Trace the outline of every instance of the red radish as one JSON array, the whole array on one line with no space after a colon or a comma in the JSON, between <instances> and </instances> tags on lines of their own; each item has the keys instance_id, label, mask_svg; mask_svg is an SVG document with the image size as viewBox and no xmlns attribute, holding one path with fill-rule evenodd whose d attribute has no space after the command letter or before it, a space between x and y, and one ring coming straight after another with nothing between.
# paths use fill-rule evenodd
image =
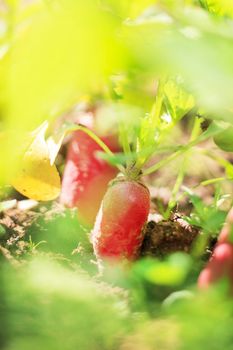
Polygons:
<instances>
[{"instance_id":1,"label":"red radish","mask_svg":"<svg viewBox=\"0 0 233 350\"><path fill-rule=\"evenodd\" d=\"M150 196L149 191L142 183L131 180L121 180L117 179L109 187L103 199L101 207L98 214L92 234L92 240L95 253L98 258L107 258L116 259L125 258L132 260L138 256L139 250L143 240L143 227L146 223L150 207Z\"/></svg>"},{"instance_id":2,"label":"red radish","mask_svg":"<svg viewBox=\"0 0 233 350\"><path fill-rule=\"evenodd\" d=\"M60 201L68 207L73 207L77 206L80 219L87 224L93 224L105 191L106 193L108 182L115 177L117 173L117 169L111 166L105 161L98 158L96 152L102 150L98 144L89 136L82 131L76 131L73 136L68 149L67 160L63 177ZM116 140L112 137L106 137L101 139L110 147L112 151L116 151L117 147Z\"/></svg>"},{"instance_id":3,"label":"red radish","mask_svg":"<svg viewBox=\"0 0 233 350\"><path fill-rule=\"evenodd\" d=\"M229 243L220 243L215 249L212 257L206 267L201 273L198 280L198 286L201 288L206 288L215 282L219 281L221 278L228 277L230 280L232 286L233 284L233 245Z\"/></svg>"},{"instance_id":4,"label":"red radish","mask_svg":"<svg viewBox=\"0 0 233 350\"><path fill-rule=\"evenodd\" d=\"M215 248L212 256L210 260L207 265L201 273L198 279L198 286L201 288L205 288L225 277L229 278L232 292L233 290L233 245L230 241L230 237L231 231L233 227L233 208L229 213L227 218L226 223L222 230L220 234L218 243Z\"/></svg>"},{"instance_id":5,"label":"red radish","mask_svg":"<svg viewBox=\"0 0 233 350\"><path fill-rule=\"evenodd\" d=\"M233 207L229 212L227 216L226 222L220 234L218 242L221 243L227 242L231 241L233 244L233 242L230 236L233 229Z\"/></svg>"}]
</instances>

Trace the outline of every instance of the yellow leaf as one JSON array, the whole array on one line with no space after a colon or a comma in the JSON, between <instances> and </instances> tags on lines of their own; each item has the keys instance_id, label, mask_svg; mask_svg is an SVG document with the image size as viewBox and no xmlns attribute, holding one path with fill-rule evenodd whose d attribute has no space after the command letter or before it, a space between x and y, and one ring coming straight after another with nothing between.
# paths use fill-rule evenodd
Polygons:
<instances>
[{"instance_id":1,"label":"yellow leaf","mask_svg":"<svg viewBox=\"0 0 233 350\"><path fill-rule=\"evenodd\" d=\"M57 170L55 165L50 165L50 161L48 148L45 139L45 133L49 124L46 121L42 126L32 133L33 137L34 135L33 140L28 148L24 154L20 163L20 167L15 177L12 182L12 185L22 194L31 199L43 201L53 200L53 199L57 198L60 192L60 178Z\"/></svg>"}]
</instances>

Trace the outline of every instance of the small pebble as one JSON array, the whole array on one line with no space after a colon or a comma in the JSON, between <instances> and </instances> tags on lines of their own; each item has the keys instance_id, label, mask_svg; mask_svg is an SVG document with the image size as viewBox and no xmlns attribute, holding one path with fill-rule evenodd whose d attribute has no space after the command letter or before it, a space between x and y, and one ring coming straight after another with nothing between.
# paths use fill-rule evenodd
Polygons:
<instances>
[{"instance_id":1,"label":"small pebble","mask_svg":"<svg viewBox=\"0 0 233 350\"><path fill-rule=\"evenodd\" d=\"M26 199L28 200L24 200L18 201L17 206L18 209L24 211L26 211L36 207L38 205L38 201L37 201L30 199Z\"/></svg>"},{"instance_id":2,"label":"small pebble","mask_svg":"<svg viewBox=\"0 0 233 350\"><path fill-rule=\"evenodd\" d=\"M4 211L15 208L17 204L17 203L16 199L12 199L14 200L11 200L0 202L0 212L3 211Z\"/></svg>"}]
</instances>

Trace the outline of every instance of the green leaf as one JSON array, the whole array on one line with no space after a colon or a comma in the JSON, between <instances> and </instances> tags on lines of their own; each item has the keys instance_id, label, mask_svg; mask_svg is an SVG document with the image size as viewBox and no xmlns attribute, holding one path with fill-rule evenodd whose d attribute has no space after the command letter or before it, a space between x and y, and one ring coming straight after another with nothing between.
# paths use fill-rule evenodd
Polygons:
<instances>
[{"instance_id":1,"label":"green leaf","mask_svg":"<svg viewBox=\"0 0 233 350\"><path fill-rule=\"evenodd\" d=\"M193 204L194 208L190 216L185 218L190 224L201 228L204 234L209 235L214 235L219 234L222 226L226 217L226 213L218 208L218 205L220 198L218 194L218 200L215 200L213 204L209 205L206 205L201 198L196 195L189 192L188 194L191 202Z\"/></svg>"},{"instance_id":2,"label":"green leaf","mask_svg":"<svg viewBox=\"0 0 233 350\"><path fill-rule=\"evenodd\" d=\"M231 0L205 0L203 1L205 8L207 8L209 12L222 16L224 16L233 17L233 4Z\"/></svg>"},{"instance_id":3,"label":"green leaf","mask_svg":"<svg viewBox=\"0 0 233 350\"><path fill-rule=\"evenodd\" d=\"M161 118L165 123L169 124L169 121L172 121L174 125L178 121L188 112L194 107L195 101L193 96L189 93L186 90L183 79L181 77L177 77L172 79L168 79L165 83L163 87L164 98L163 103L165 107L165 115L162 115Z\"/></svg>"},{"instance_id":4,"label":"green leaf","mask_svg":"<svg viewBox=\"0 0 233 350\"><path fill-rule=\"evenodd\" d=\"M110 155L104 152L96 152L98 157L106 161L110 164L114 166L120 165L118 164L124 165L127 163L131 163L135 160L137 156L136 153L132 153L129 155L127 155L123 153L114 153L114 155L110 156Z\"/></svg>"},{"instance_id":5,"label":"green leaf","mask_svg":"<svg viewBox=\"0 0 233 350\"><path fill-rule=\"evenodd\" d=\"M214 159L217 163L225 169L225 172L228 179L232 180L233 178L233 166L230 161L220 156L214 154L210 154L210 157Z\"/></svg>"},{"instance_id":6,"label":"green leaf","mask_svg":"<svg viewBox=\"0 0 233 350\"><path fill-rule=\"evenodd\" d=\"M195 7L180 7L178 8L167 5L163 9L161 13L165 11L171 16L172 21L162 26L151 21L132 27L127 28L131 45L137 56L145 71L161 76L165 74L182 76L186 85L192 93L197 104L210 114L210 118L218 118L227 121L232 120L232 103L233 77L232 63L233 59L233 48L232 44L233 36L233 24L231 20L226 21L225 18L217 18L203 9Z\"/></svg>"},{"instance_id":7,"label":"green leaf","mask_svg":"<svg viewBox=\"0 0 233 350\"><path fill-rule=\"evenodd\" d=\"M227 152L233 152L233 127L232 125L228 125L225 130L224 130L220 133L214 137L214 141L219 148Z\"/></svg>"},{"instance_id":8,"label":"green leaf","mask_svg":"<svg viewBox=\"0 0 233 350\"><path fill-rule=\"evenodd\" d=\"M179 285L183 282L186 277L191 265L191 257L183 253L175 253L171 255L165 260L161 261L154 259L145 259L138 263L135 267L135 271L145 279L151 283L163 286L175 286Z\"/></svg>"},{"instance_id":9,"label":"green leaf","mask_svg":"<svg viewBox=\"0 0 233 350\"><path fill-rule=\"evenodd\" d=\"M0 224L0 238L5 235L6 231L6 230L3 225Z\"/></svg>"},{"instance_id":10,"label":"green leaf","mask_svg":"<svg viewBox=\"0 0 233 350\"><path fill-rule=\"evenodd\" d=\"M160 79L157 91L156 99L151 112L147 114L142 118L138 138L138 152L144 152L145 154L141 161L142 163L148 158L150 154L154 152L167 132L189 111L194 107L194 99L192 95L186 92L183 80L179 77L174 78L170 77L165 79Z\"/></svg>"}]
</instances>

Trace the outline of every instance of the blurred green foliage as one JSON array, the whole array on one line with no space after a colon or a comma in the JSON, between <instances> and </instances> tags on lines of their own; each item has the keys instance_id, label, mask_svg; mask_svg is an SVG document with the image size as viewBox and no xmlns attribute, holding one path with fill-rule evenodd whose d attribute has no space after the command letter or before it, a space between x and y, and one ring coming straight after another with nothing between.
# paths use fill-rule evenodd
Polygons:
<instances>
[{"instance_id":1,"label":"blurred green foliage","mask_svg":"<svg viewBox=\"0 0 233 350\"><path fill-rule=\"evenodd\" d=\"M193 206L193 210L190 216L185 218L190 224L201 228L203 232L204 232L208 235L218 235L225 221L226 217L226 212L220 209L220 206L224 198L217 190L215 198L211 204L205 204L201 198L194 194L189 194L190 201Z\"/></svg>"},{"instance_id":2,"label":"blurred green foliage","mask_svg":"<svg viewBox=\"0 0 233 350\"><path fill-rule=\"evenodd\" d=\"M90 241L90 233L88 229L80 224L77 214L77 209L62 211L51 208L47 208L47 214L41 216L31 225L27 231L27 241L32 242L29 245L26 253L30 255L35 250L56 256L59 260L59 257L67 266L71 261L83 267L90 272L97 272L97 266L91 262L94 258L92 247Z\"/></svg>"},{"instance_id":3,"label":"blurred green foliage","mask_svg":"<svg viewBox=\"0 0 233 350\"><path fill-rule=\"evenodd\" d=\"M43 256L39 256L20 267L12 267L3 263L1 271L1 295L4 289L4 298L2 298L0 308L1 322L4 322L2 343L4 349L41 349L42 345L46 349L113 349L147 349L154 350L160 348L169 350L176 349L218 349L222 346L226 349L232 349L232 333L231 326L233 305L231 299L226 298L224 282L217 289L204 293L192 293L185 291L171 294L168 300L161 304L148 298L152 296L154 287L150 285L151 293L147 294L147 299L142 300L140 312L130 301L134 293L138 293L138 284L131 284L130 289L123 289L104 282L92 279L83 271L79 269L73 270L62 267L56 260ZM130 286L129 278L124 283L124 276L118 274L118 282ZM114 269L110 269L112 276L116 276ZM155 309L154 314L150 312L151 308Z\"/></svg>"},{"instance_id":4,"label":"blurred green foliage","mask_svg":"<svg viewBox=\"0 0 233 350\"><path fill-rule=\"evenodd\" d=\"M208 117L222 119L232 123L232 97L233 79L232 62L233 52L232 48L233 26L230 17L232 6L228 1L136 1L120 1L108 0L83 2L70 0L34 1L27 2L19 0L3 2L0 11L1 15L0 66L1 86L0 111L1 119L0 130L4 133L14 128L18 132L34 128L46 119L52 119L68 110L86 96L104 95L108 86L113 82L112 77L123 76L112 90L124 103L143 107L142 118L150 111L156 88L152 91L149 83L168 76L180 77L167 82L162 91L164 97L163 106L157 114L166 119L179 120L195 105L204 110ZM9 182L5 168L14 171L16 145L14 135L7 135L7 142L0 133L1 153L1 182ZM125 119L130 119L130 109L125 109ZM180 81L188 92L180 92ZM152 130L156 138L157 129Z\"/></svg>"},{"instance_id":5,"label":"blurred green foliage","mask_svg":"<svg viewBox=\"0 0 233 350\"><path fill-rule=\"evenodd\" d=\"M134 266L134 270L143 278L151 283L156 285L167 286L174 286L181 285L184 281L190 269L191 262L191 258L189 256L182 253L176 253L169 256L166 260L162 261L158 261L155 259L149 259L144 261L140 261L139 263Z\"/></svg>"},{"instance_id":6,"label":"blurred green foliage","mask_svg":"<svg viewBox=\"0 0 233 350\"><path fill-rule=\"evenodd\" d=\"M85 94L90 94L103 88L108 76L116 70L121 70L127 63L127 55L124 55L124 44L119 42L115 33L119 21L108 12L101 10L98 1L88 1L84 3L80 1L64 1L48 1L28 2L20 1L10 2L3 7L1 22L4 29L2 35L2 54L0 66L1 84L1 133L12 129L17 130L18 133L38 126L44 119L50 119L67 110ZM13 168L15 150L19 147L15 143L14 136L7 135L7 143L3 138L1 145L1 169L7 168L10 173Z\"/></svg>"},{"instance_id":7,"label":"blurred green foliage","mask_svg":"<svg viewBox=\"0 0 233 350\"><path fill-rule=\"evenodd\" d=\"M6 330L5 339L5 349L11 349L24 350L33 348L38 349L44 348L49 349L115 349L120 338L129 328L127 306L117 295L111 295L106 287L99 285L80 272L73 272L66 270L54 262L44 258L40 258L21 268L17 273L8 266L4 266L1 277L5 288L4 303L1 302L1 312Z\"/></svg>"}]
</instances>

